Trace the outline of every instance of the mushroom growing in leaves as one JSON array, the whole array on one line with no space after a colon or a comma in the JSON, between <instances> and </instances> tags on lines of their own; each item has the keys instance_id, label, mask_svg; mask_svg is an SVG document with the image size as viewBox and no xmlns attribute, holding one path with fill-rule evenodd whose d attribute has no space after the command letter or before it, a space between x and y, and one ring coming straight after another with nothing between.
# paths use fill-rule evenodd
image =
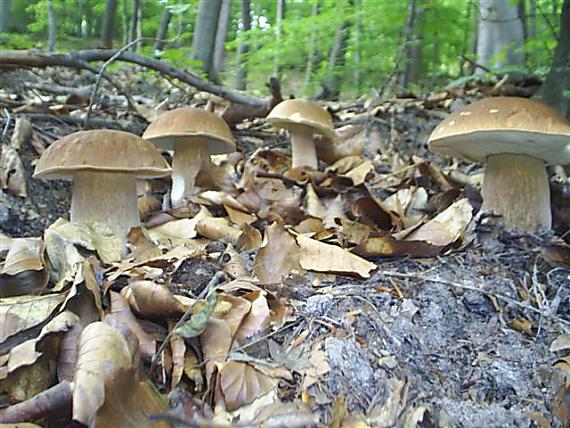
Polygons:
<instances>
[{"instance_id":1,"label":"mushroom growing in leaves","mask_svg":"<svg viewBox=\"0 0 570 428\"><path fill-rule=\"evenodd\" d=\"M152 142L158 148L162 150L173 150L171 199L173 207L185 206L192 196L196 177L204 160L209 161L209 155L235 152L236 146L230 129L224 120L215 114L208 111L190 107L182 107L165 113L156 118L148 127L143 135L145 139Z\"/></svg>"},{"instance_id":2,"label":"mushroom growing in leaves","mask_svg":"<svg viewBox=\"0 0 570 428\"><path fill-rule=\"evenodd\" d=\"M334 139L335 135L331 116L326 110L316 103L310 101L295 99L288 99L276 105L267 117L267 121L275 127L287 129L290 133L292 149L292 167L308 166L314 169L318 169L318 162L316 148L313 138L313 134L319 134L330 139Z\"/></svg>"},{"instance_id":3,"label":"mushroom growing in leaves","mask_svg":"<svg viewBox=\"0 0 570 428\"><path fill-rule=\"evenodd\" d=\"M431 151L452 156L459 156L474 161L487 163L482 190L483 204L482 209L491 210L502 216L502 220L505 225L522 231L533 232L542 229L547 230L551 228L550 191L546 165L562 165L570 163L570 123L557 111L542 103L524 98L512 97L496 97L481 100L452 113L434 129L428 141Z\"/></svg>"},{"instance_id":4,"label":"mushroom growing in leaves","mask_svg":"<svg viewBox=\"0 0 570 428\"><path fill-rule=\"evenodd\" d=\"M110 130L90 130L70 134L52 143L42 155L35 168L34 177L45 179L63 179L73 181L70 220L74 222L94 222L105 223L124 243L131 227L136 227L140 225L137 201L136 179L162 177L170 174L170 169L161 155L154 146L140 137L126 132Z\"/></svg>"}]
</instances>

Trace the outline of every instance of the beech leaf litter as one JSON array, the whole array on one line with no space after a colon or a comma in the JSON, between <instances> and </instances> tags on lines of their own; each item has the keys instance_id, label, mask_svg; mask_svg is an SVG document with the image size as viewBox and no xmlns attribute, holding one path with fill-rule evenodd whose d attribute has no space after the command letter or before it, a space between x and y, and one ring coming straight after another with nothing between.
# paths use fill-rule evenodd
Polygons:
<instances>
[{"instance_id":1,"label":"beech leaf litter","mask_svg":"<svg viewBox=\"0 0 570 428\"><path fill-rule=\"evenodd\" d=\"M481 210L482 165L438 156L426 150L427 136L448 113L476 99L500 94L481 83L423 97L410 96L386 100L365 96L352 103L322 103L335 122L338 142L333 147L322 137L315 138L320 169L292 167L288 134L269 125L263 118L250 118L232 129L238 148L236 153L216 155L198 174L193 195L183 206L170 206L170 177L138 181L138 212L143 222L122 241L106 224L66 220L71 195L65 182L46 182L30 177L37 159L57 138L79 130L68 122L25 114L0 115L3 130L0 179L0 421L7 426L68 426L70 421L92 427L242 426L275 427L491 427L570 426L570 207L568 179L559 168L552 178L553 231L526 235L501 226L492 213ZM131 113L118 96L111 106L95 102L93 116L139 134L159 113L187 104L200 108L220 100L208 94L193 94L163 80L155 98L140 97L142 115ZM35 96L20 86L13 94L5 84L0 92L0 105L35 105ZM88 105L68 105L66 114L84 118ZM43 98L59 105L61 95ZM50 80L50 69L39 74ZM131 83L136 73L123 75Z\"/></svg>"}]
</instances>

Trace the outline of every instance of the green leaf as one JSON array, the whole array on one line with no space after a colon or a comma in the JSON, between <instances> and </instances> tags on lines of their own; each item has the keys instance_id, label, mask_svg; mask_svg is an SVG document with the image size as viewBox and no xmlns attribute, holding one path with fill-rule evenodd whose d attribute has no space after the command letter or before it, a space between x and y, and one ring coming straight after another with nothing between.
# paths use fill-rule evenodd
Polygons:
<instances>
[{"instance_id":1,"label":"green leaf","mask_svg":"<svg viewBox=\"0 0 570 428\"><path fill-rule=\"evenodd\" d=\"M216 305L218 296L216 292L212 290L203 301L203 305L196 313L192 315L190 319L178 327L173 333L187 339L199 336L205 329L208 321Z\"/></svg>"}]
</instances>

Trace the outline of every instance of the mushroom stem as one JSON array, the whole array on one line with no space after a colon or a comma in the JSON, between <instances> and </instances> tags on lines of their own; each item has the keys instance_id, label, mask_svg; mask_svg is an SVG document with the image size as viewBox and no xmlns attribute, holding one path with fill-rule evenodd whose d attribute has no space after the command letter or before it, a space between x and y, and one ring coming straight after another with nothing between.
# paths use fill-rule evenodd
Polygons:
<instances>
[{"instance_id":1,"label":"mushroom stem","mask_svg":"<svg viewBox=\"0 0 570 428\"><path fill-rule=\"evenodd\" d=\"M313 138L313 134L311 130L303 126L289 127L291 139L292 149L292 167L294 168L302 166L307 166L317 170L318 168L318 161L316 147Z\"/></svg>"},{"instance_id":2,"label":"mushroom stem","mask_svg":"<svg viewBox=\"0 0 570 428\"><path fill-rule=\"evenodd\" d=\"M541 160L529 156L517 154L501 154L489 156L487 163L482 189L483 204L482 209L491 210L502 216L502 223L509 227L528 232L535 232L540 229L550 230L551 224L550 189L545 163Z\"/></svg>"},{"instance_id":3,"label":"mushroom stem","mask_svg":"<svg viewBox=\"0 0 570 428\"><path fill-rule=\"evenodd\" d=\"M136 178L132 173L87 172L83 171L74 173L72 192L71 210L70 217L71 222L96 222L106 224L116 236L120 238L124 245L129 230L140 225L137 203Z\"/></svg>"},{"instance_id":4,"label":"mushroom stem","mask_svg":"<svg viewBox=\"0 0 570 428\"><path fill-rule=\"evenodd\" d=\"M194 190L195 180L203 161L208 155L206 146L207 142L194 139L192 142L184 141L176 144L174 150L174 155L172 163L172 179L171 200L173 208L184 206L189 202Z\"/></svg>"}]
</instances>

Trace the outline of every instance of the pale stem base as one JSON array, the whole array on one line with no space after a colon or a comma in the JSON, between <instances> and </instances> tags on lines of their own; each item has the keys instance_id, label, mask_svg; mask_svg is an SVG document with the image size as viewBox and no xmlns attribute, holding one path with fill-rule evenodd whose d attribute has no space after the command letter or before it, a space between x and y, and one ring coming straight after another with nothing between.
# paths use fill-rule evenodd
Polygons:
<instances>
[{"instance_id":1,"label":"pale stem base","mask_svg":"<svg viewBox=\"0 0 570 428\"><path fill-rule=\"evenodd\" d=\"M134 175L127 173L79 172L74 174L72 192L72 198L70 218L71 222L96 222L106 224L112 231L125 244L126 238L130 228L140 226L140 220L137 205L136 179Z\"/></svg>"},{"instance_id":2,"label":"pale stem base","mask_svg":"<svg viewBox=\"0 0 570 428\"><path fill-rule=\"evenodd\" d=\"M318 168L318 161L317 154L312 132L302 127L289 129L290 132L292 148L292 167L294 168L303 166L307 166L317 170Z\"/></svg>"},{"instance_id":3,"label":"pale stem base","mask_svg":"<svg viewBox=\"0 0 570 428\"><path fill-rule=\"evenodd\" d=\"M535 232L539 230L549 230L551 226L550 187L544 161L524 155L512 154L491 155L487 160L487 164L482 189L483 204L481 209L490 210L502 216L501 222L511 228L527 232Z\"/></svg>"},{"instance_id":4,"label":"pale stem base","mask_svg":"<svg viewBox=\"0 0 570 428\"><path fill-rule=\"evenodd\" d=\"M187 205L193 194L195 180L203 161L208 155L205 143L195 142L189 143L188 142L176 144L172 164L172 181L171 198L172 206L175 208Z\"/></svg>"}]
</instances>

